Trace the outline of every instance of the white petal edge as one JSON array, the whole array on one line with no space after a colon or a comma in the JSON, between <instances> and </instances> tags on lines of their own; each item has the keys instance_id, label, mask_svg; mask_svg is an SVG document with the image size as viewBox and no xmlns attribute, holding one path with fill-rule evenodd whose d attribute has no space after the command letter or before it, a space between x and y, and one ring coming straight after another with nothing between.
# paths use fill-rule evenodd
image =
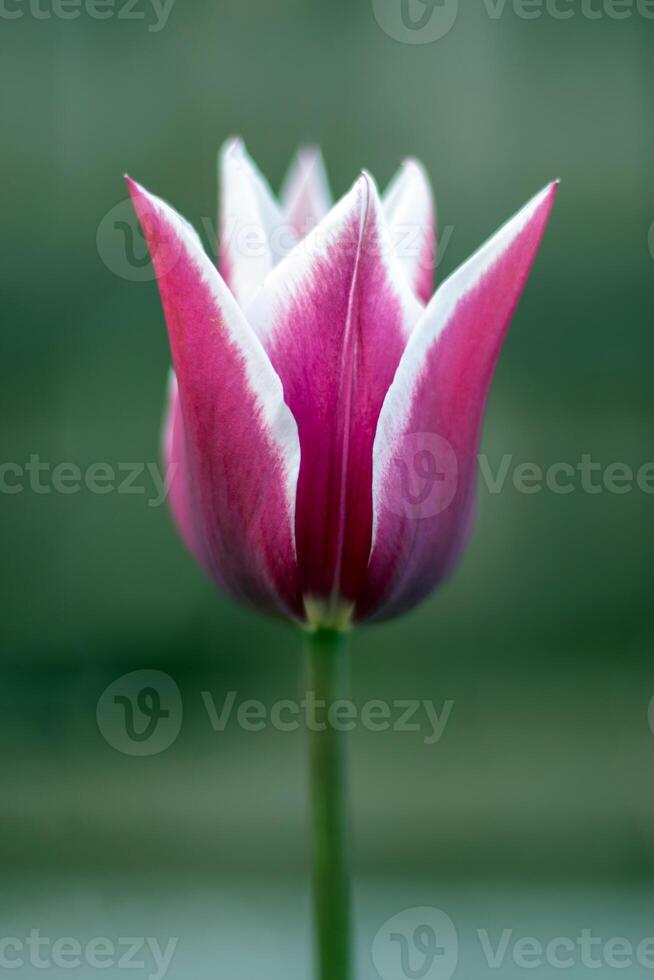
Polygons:
<instances>
[{"instance_id":1,"label":"white petal edge","mask_svg":"<svg viewBox=\"0 0 654 980\"><path fill-rule=\"evenodd\" d=\"M435 233L435 213L432 189L425 169L419 161L410 158L406 160L385 191L382 200L385 215L388 221L390 236L397 259L412 289L418 289L421 276L421 263L435 255L435 245L431 240Z\"/></svg>"},{"instance_id":2,"label":"white petal edge","mask_svg":"<svg viewBox=\"0 0 654 980\"><path fill-rule=\"evenodd\" d=\"M241 139L231 139L224 144L219 156L220 182L220 251L226 260L232 290L242 306L252 299L272 269L296 245L297 237L274 197L267 182L247 153Z\"/></svg>"},{"instance_id":3,"label":"white petal edge","mask_svg":"<svg viewBox=\"0 0 654 980\"><path fill-rule=\"evenodd\" d=\"M286 219L292 223L296 222L300 209L304 210L308 205L315 220L303 232L307 233L326 216L333 205L333 201L322 153L318 147L303 147L297 153L285 177L280 194L281 206Z\"/></svg>"}]
</instances>

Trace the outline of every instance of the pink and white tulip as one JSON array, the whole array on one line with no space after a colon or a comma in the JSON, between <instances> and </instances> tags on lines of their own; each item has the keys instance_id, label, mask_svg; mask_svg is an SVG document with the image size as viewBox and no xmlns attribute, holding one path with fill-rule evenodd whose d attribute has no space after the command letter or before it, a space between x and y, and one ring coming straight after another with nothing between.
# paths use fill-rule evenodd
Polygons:
<instances>
[{"instance_id":1,"label":"pink and white tulip","mask_svg":"<svg viewBox=\"0 0 654 980\"><path fill-rule=\"evenodd\" d=\"M166 463L174 469L170 504L187 547L223 591L252 607L314 626L345 628L349 623L393 617L426 598L452 568L464 548L474 512L476 458L486 399L499 351L541 241L558 187L550 183L432 294L434 256L434 212L428 180L420 164L408 160L381 199L369 174L362 174L349 192L333 207L320 154L310 149L299 154L278 202L238 141L231 141L221 153L221 197L220 272L206 254L194 230L171 207L128 179L133 201L152 254L168 328L174 370L165 429ZM438 481L436 500L408 492L406 482L422 476ZM414 245L403 250L396 246L401 239Z\"/></svg>"}]
</instances>

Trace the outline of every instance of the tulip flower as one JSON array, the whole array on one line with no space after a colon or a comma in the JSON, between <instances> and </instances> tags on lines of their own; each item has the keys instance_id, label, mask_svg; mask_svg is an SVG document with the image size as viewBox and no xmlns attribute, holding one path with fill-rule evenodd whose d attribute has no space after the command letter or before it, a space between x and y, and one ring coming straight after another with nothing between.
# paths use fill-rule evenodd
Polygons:
<instances>
[{"instance_id":1,"label":"tulip flower","mask_svg":"<svg viewBox=\"0 0 654 980\"><path fill-rule=\"evenodd\" d=\"M434 211L428 179L420 163L408 160L382 197L367 173L333 206L319 152L306 149L298 156L278 202L238 141L230 141L221 153L220 257L217 269L188 223L168 205L128 179L134 204L152 255L168 329L174 369L165 428L165 456L172 475L171 504L182 538L200 564L224 592L250 607L300 623L317 634L313 681L329 701L335 694L332 635L358 623L385 620L408 611L432 593L457 564L473 525L477 452L488 391L501 346L543 236L557 189L556 181L544 188L433 293ZM347 886L343 859L341 778L337 750L329 740L316 739L314 796L319 835L317 882L322 974L328 980L347 977Z\"/></svg>"},{"instance_id":2,"label":"tulip flower","mask_svg":"<svg viewBox=\"0 0 654 980\"><path fill-rule=\"evenodd\" d=\"M554 182L535 197L431 296L433 212L428 181L420 164L407 162L382 199L366 173L333 209L318 154L300 155L279 205L237 141L222 152L221 272L215 268L189 225L170 207L129 180L134 203L152 252L168 327L174 367L166 432L166 459L173 472L171 500L176 521L191 552L223 591L255 608L315 626L344 628L352 623L384 619L406 612L430 594L456 563L471 527L477 450L487 392L501 344L540 243L556 191ZM429 433L438 437L433 452L449 505L414 507L405 476L420 481L419 458L411 458L412 439L417 433L417 455L429 456Z\"/></svg>"}]
</instances>

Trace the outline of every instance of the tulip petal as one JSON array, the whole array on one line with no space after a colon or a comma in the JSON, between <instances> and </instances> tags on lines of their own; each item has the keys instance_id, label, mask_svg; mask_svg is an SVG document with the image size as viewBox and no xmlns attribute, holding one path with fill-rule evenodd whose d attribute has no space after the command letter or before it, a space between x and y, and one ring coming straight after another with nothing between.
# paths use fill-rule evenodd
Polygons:
<instances>
[{"instance_id":1,"label":"tulip petal","mask_svg":"<svg viewBox=\"0 0 654 980\"><path fill-rule=\"evenodd\" d=\"M174 423L172 454L185 464L186 478L175 507L184 538L218 583L234 597L259 609L301 617L293 531L299 456L297 425L284 401L281 383L252 329L191 228L173 209L128 179L129 189L154 262L167 323L182 412Z\"/></svg>"},{"instance_id":2,"label":"tulip petal","mask_svg":"<svg viewBox=\"0 0 654 980\"><path fill-rule=\"evenodd\" d=\"M283 211L287 219L295 229L299 240L304 237L327 215L332 206L332 198L322 155L319 149L314 147L305 147L299 151L289 170L284 182L280 196Z\"/></svg>"},{"instance_id":3,"label":"tulip petal","mask_svg":"<svg viewBox=\"0 0 654 980\"><path fill-rule=\"evenodd\" d=\"M219 265L221 274L242 306L252 299L271 270L296 244L296 236L290 221L284 216L267 183L246 152L241 139L232 139L225 144L220 154L220 256Z\"/></svg>"},{"instance_id":4,"label":"tulip petal","mask_svg":"<svg viewBox=\"0 0 654 980\"><path fill-rule=\"evenodd\" d=\"M436 262L435 217L432 193L428 177L422 165L413 159L408 159L389 185L382 199L395 253L411 287L422 302L428 302L433 292L435 266Z\"/></svg>"},{"instance_id":5,"label":"tulip petal","mask_svg":"<svg viewBox=\"0 0 654 980\"><path fill-rule=\"evenodd\" d=\"M169 487L169 504L179 532L182 539L199 564L209 571L210 563L202 536L201 528L197 526L190 481L189 463L177 381L174 371L170 370L169 381L163 428L163 453L166 483Z\"/></svg>"},{"instance_id":6,"label":"tulip petal","mask_svg":"<svg viewBox=\"0 0 654 980\"><path fill-rule=\"evenodd\" d=\"M372 529L371 475L373 442L379 411L409 335L422 310L403 278L388 261L389 245L381 206L372 179L364 173L351 191L270 275L254 302L247 310L247 318L259 334L284 387L285 398L297 422L302 449L296 515L296 544L305 601L325 605L326 621L340 620L343 604L355 599L367 565Z\"/></svg>"},{"instance_id":7,"label":"tulip petal","mask_svg":"<svg viewBox=\"0 0 654 980\"><path fill-rule=\"evenodd\" d=\"M374 448L373 479L374 522L372 551L364 588L356 618L386 618L412 608L432 590L454 565L472 524L477 452L486 398L501 345L541 241L557 190L556 182L543 190L440 287L412 334L382 408Z\"/></svg>"}]
</instances>

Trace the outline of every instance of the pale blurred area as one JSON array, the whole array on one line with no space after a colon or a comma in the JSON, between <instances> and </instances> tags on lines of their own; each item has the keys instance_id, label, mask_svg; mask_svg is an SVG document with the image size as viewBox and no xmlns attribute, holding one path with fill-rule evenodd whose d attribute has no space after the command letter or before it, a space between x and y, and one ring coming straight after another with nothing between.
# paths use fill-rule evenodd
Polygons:
<instances>
[{"instance_id":1,"label":"pale blurred area","mask_svg":"<svg viewBox=\"0 0 654 980\"><path fill-rule=\"evenodd\" d=\"M563 178L555 213L506 346L491 397L483 445L495 470L505 454L546 467L590 455L605 466L618 460L636 468L654 459L652 273L648 236L653 221L652 20L518 18L510 6L495 20L483 5L465 5L449 35L430 45L400 44L380 30L368 1L277 0L268 4L177 1L164 28L155 33L139 20L39 20L29 14L2 24L3 327L0 332L2 460L118 464L156 460L169 353L156 286L115 276L100 259L95 240L103 216L125 198L125 171L168 200L201 229L216 220L216 150L227 136L238 132L276 188L300 142L320 142L336 194L343 193L364 166L384 185L406 154L421 158L434 182L441 228L450 232L440 275L447 274L550 178ZM0 759L4 790L0 810L0 936L110 936L180 937L169 980L300 980L311 973L304 735L211 728L200 692L264 702L301 696L300 641L291 630L239 610L212 590L177 540L165 507L149 507L147 494L37 494L0 495L2 533ZM372 939L385 920L410 907L437 906L453 917L461 949L457 976L487 976L475 933L576 937L582 927L638 942L650 934L654 853L654 740L647 713L654 690L653 497L642 492L521 495L510 483L496 496L481 488L478 532L453 581L419 611L391 625L363 630L352 639L354 701L420 699L454 703L441 740L426 746L422 732L354 732L350 740L360 976L373 980ZM178 683L185 707L181 734L166 751L144 759L123 755L105 742L96 725L96 704L109 682L143 667L163 670ZM525 974L507 958L502 978ZM561 975L546 965L535 976Z\"/></svg>"}]
</instances>

